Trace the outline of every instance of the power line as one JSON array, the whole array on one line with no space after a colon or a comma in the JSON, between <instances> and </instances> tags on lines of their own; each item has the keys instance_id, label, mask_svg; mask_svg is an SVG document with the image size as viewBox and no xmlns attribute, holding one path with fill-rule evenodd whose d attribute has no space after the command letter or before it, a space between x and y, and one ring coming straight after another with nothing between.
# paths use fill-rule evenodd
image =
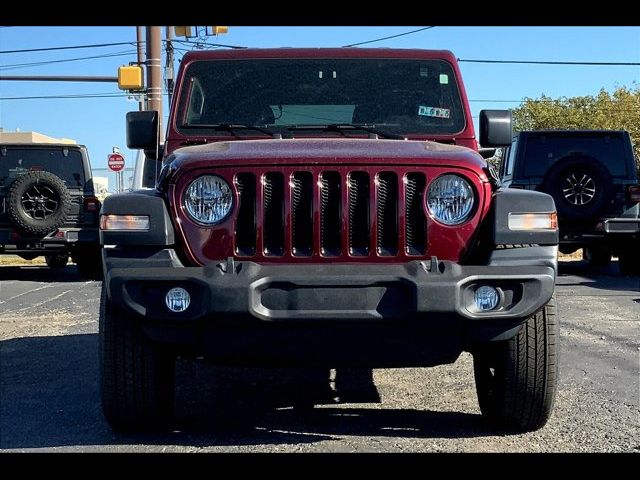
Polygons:
<instances>
[{"instance_id":1,"label":"power line","mask_svg":"<svg viewBox=\"0 0 640 480\"><path fill-rule=\"evenodd\" d=\"M429 26L410 31L399 34L388 36L367 41L355 43L353 44L345 45L342 47L351 47L371 43L377 42L385 40L399 37L407 35L430 29L435 28L435 26Z\"/></svg>"},{"instance_id":2,"label":"power line","mask_svg":"<svg viewBox=\"0 0 640 480\"><path fill-rule=\"evenodd\" d=\"M553 99L540 99L524 98L519 100L494 99L470 99L467 101L472 102L497 103L522 103L526 102L531 103L556 103L558 104L564 101L563 100ZM640 108L640 103L637 107ZM584 108L588 108L586 105Z\"/></svg>"},{"instance_id":3,"label":"power line","mask_svg":"<svg viewBox=\"0 0 640 480\"><path fill-rule=\"evenodd\" d=\"M64 46L41 48L26 49L14 50L10 50L0 51L0 54L26 53L31 52L49 51L94 48L106 47L124 45L134 45L138 43L137 41L130 41L128 42L120 42L97 44L88 44L82 45Z\"/></svg>"},{"instance_id":4,"label":"power line","mask_svg":"<svg viewBox=\"0 0 640 480\"><path fill-rule=\"evenodd\" d=\"M114 93L110 94L106 93L104 94L77 94L61 95L57 95L29 96L3 97L0 97L0 101L13 100L20 100L43 99L61 99L92 98L107 98L126 97L130 95L126 94Z\"/></svg>"},{"instance_id":5,"label":"power line","mask_svg":"<svg viewBox=\"0 0 640 480\"><path fill-rule=\"evenodd\" d=\"M46 65L69 62L76 61L95 59L114 57L131 55L137 52L134 50L126 50L128 51L115 52L115 53L92 56L70 58L66 59L54 60L16 64L0 65L0 70L4 71L7 70L29 67Z\"/></svg>"},{"instance_id":6,"label":"power line","mask_svg":"<svg viewBox=\"0 0 640 480\"><path fill-rule=\"evenodd\" d=\"M242 46L225 44L213 43L201 42L197 42L186 40L173 40L173 42L178 42L184 44L192 45L197 46L205 46L222 47L236 49L245 49L250 47Z\"/></svg>"},{"instance_id":7,"label":"power line","mask_svg":"<svg viewBox=\"0 0 640 480\"><path fill-rule=\"evenodd\" d=\"M458 62L473 63L498 64L520 64L543 65L562 65L585 66L640 66L640 62L600 62L586 61L582 62L576 61L539 61L517 60L501 60L479 59L458 59Z\"/></svg>"},{"instance_id":8,"label":"power line","mask_svg":"<svg viewBox=\"0 0 640 480\"><path fill-rule=\"evenodd\" d=\"M0 97L0 101L9 100L21 100L44 99L57 99L98 98L124 98L136 95L134 94L116 92L112 93L105 92L103 93L95 93L73 94L46 95L32 96ZM167 95L167 93L162 93L163 97ZM140 94L143 95L142 91Z\"/></svg>"}]
</instances>

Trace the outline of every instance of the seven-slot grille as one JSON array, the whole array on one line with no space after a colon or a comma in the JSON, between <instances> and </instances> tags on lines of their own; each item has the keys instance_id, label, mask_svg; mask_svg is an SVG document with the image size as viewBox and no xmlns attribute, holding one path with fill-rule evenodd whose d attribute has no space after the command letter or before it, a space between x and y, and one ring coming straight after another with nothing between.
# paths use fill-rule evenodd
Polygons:
<instances>
[{"instance_id":1,"label":"seven-slot grille","mask_svg":"<svg viewBox=\"0 0 640 480\"><path fill-rule=\"evenodd\" d=\"M388 257L425 256L427 249L426 220L422 205L426 181L424 173L412 171L392 171L326 170L314 169L297 171L259 171L237 173L233 178L238 194L239 203L235 223L235 254L239 257L277 258L282 256L301 258L328 258L342 256L359 257Z\"/></svg>"}]
</instances>

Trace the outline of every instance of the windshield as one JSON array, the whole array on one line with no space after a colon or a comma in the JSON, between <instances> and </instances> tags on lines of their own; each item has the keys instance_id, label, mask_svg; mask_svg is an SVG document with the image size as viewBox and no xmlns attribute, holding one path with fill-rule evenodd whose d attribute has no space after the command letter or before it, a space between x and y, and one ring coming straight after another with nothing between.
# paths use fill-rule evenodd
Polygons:
<instances>
[{"instance_id":1,"label":"windshield","mask_svg":"<svg viewBox=\"0 0 640 480\"><path fill-rule=\"evenodd\" d=\"M7 186L19 176L30 171L48 171L62 179L68 188L84 187L85 182L83 162L81 152L76 149L68 149L68 156L65 156L62 148L24 148L7 146L6 152L0 155L0 186Z\"/></svg>"},{"instance_id":2,"label":"windshield","mask_svg":"<svg viewBox=\"0 0 640 480\"><path fill-rule=\"evenodd\" d=\"M451 65L442 60L368 59L253 59L249 60L206 60L194 62L187 67L177 123L179 129L186 134L214 134L206 131L205 125L233 124L278 127L309 125L347 124L374 125L388 132L410 134L456 134L465 128L465 119L456 79ZM216 130L215 135L231 133ZM242 134L256 134L245 130Z\"/></svg>"}]
</instances>

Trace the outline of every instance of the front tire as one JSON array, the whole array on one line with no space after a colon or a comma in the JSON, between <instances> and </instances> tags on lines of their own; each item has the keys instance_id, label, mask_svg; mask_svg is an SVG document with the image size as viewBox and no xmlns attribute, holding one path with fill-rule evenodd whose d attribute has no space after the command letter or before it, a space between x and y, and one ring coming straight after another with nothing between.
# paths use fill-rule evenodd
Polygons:
<instances>
[{"instance_id":1,"label":"front tire","mask_svg":"<svg viewBox=\"0 0 640 480\"><path fill-rule=\"evenodd\" d=\"M106 297L106 288L103 284L102 290L99 323L99 344L102 406L105 418L114 431L131 431L165 429L168 425L172 414L174 390L175 356L168 353L148 339L137 322L115 307Z\"/></svg>"},{"instance_id":2,"label":"front tire","mask_svg":"<svg viewBox=\"0 0 640 480\"><path fill-rule=\"evenodd\" d=\"M540 429L547 423L552 411L557 387L558 365L558 329L555 299L553 297L542 310L529 317L517 335L509 340L485 345L474 353L474 371L479 404L483 415L492 421L518 431L534 431Z\"/></svg>"}]
</instances>

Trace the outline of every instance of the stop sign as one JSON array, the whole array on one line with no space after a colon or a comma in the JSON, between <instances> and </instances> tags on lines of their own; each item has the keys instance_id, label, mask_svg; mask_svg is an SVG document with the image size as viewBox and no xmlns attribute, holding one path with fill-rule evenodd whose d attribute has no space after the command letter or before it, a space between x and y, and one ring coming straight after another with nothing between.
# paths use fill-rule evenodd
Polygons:
<instances>
[{"instance_id":1,"label":"stop sign","mask_svg":"<svg viewBox=\"0 0 640 480\"><path fill-rule=\"evenodd\" d=\"M118 153L113 153L108 155L108 166L112 171L117 172L121 171L124 167L125 163L124 156Z\"/></svg>"}]
</instances>

